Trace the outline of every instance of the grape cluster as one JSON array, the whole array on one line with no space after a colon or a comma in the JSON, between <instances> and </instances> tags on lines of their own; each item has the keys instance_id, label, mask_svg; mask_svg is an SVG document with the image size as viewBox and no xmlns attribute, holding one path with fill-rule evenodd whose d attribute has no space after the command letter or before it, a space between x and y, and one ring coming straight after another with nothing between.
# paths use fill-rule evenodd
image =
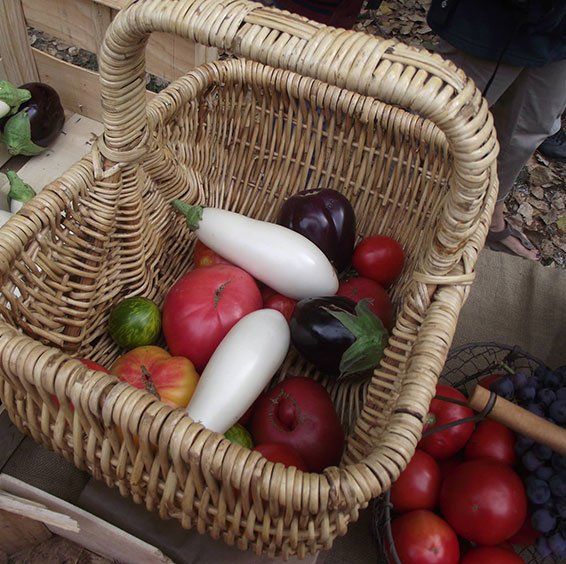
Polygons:
<instances>
[{"instance_id":1,"label":"grape cluster","mask_svg":"<svg viewBox=\"0 0 566 564\"><path fill-rule=\"evenodd\" d=\"M515 449L524 473L524 485L531 509L531 522L534 528L542 534L536 541L536 549L541 557L553 555L560 558L566 557L566 456L560 454L524 435L516 435ZM553 370L539 365L531 375L518 371L500 378L491 384L490 389L505 399L512 401L531 412L560 426L566 427L566 365Z\"/></svg>"}]
</instances>

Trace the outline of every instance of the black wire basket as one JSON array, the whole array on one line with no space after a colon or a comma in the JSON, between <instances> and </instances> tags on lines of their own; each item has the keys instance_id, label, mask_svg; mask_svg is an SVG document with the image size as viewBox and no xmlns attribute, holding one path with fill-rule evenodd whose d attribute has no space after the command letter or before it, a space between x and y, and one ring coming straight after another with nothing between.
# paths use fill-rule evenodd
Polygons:
<instances>
[{"instance_id":1,"label":"black wire basket","mask_svg":"<svg viewBox=\"0 0 566 564\"><path fill-rule=\"evenodd\" d=\"M468 397L475 386L480 379L497 371L503 371L509 368L518 371L524 372L529 376L533 375L536 369L546 365L542 360L523 350L519 347L489 342L481 342L464 345L453 349L448 356L439 383L451 385ZM389 490L381 496L373 500L371 505L373 537L378 549L378 563L402 564L397 555L391 533L391 525L392 505L389 500ZM566 559L553 556L541 557L536 551L534 546L524 547L514 546L516 552L527 564L566 564ZM491 407L487 406L483 412L478 414L474 419L479 420L487 416ZM391 547L389 551L385 550L387 546ZM433 432L442 428L436 428Z\"/></svg>"}]
</instances>

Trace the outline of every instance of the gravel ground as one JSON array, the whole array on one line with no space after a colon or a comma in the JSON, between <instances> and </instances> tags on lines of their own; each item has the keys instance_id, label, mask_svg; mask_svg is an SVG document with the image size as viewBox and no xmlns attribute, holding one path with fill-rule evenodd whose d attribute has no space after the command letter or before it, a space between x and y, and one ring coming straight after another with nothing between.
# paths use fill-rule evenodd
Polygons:
<instances>
[{"instance_id":1,"label":"gravel ground","mask_svg":"<svg viewBox=\"0 0 566 564\"><path fill-rule=\"evenodd\" d=\"M540 250L542 255L541 263L546 266L566 268L566 164L546 160L536 152L524 168L506 202L512 224L522 229ZM363 9L354 29L386 38L394 37L408 44L434 50L437 38L426 23L426 15L430 0L384 0L378 10ZM32 28L27 28L32 46L68 62L94 71L98 69L96 55L75 46L68 45L49 35ZM147 74L147 88L157 93L167 85L167 81L155 76ZM272 0L263 0L265 4L270 4Z\"/></svg>"}]
</instances>

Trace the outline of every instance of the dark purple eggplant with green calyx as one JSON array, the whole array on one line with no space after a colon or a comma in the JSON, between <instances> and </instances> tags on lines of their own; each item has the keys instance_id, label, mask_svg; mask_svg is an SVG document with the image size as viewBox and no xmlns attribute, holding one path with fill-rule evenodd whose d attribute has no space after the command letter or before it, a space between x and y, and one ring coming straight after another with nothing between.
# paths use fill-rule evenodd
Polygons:
<instances>
[{"instance_id":1,"label":"dark purple eggplant with green calyx","mask_svg":"<svg viewBox=\"0 0 566 564\"><path fill-rule=\"evenodd\" d=\"M0 81L0 118L17 113L20 105L31 98L31 93L27 90L16 88L14 85L7 81Z\"/></svg>"},{"instance_id":2,"label":"dark purple eggplant with green calyx","mask_svg":"<svg viewBox=\"0 0 566 564\"><path fill-rule=\"evenodd\" d=\"M292 343L302 356L323 373L341 378L357 374L362 375L378 366L387 345L388 334L381 321L368 307L368 300L361 300L358 304L349 298L341 296L325 296L300 300L296 305L289 323Z\"/></svg>"},{"instance_id":3,"label":"dark purple eggplant with green calyx","mask_svg":"<svg viewBox=\"0 0 566 564\"><path fill-rule=\"evenodd\" d=\"M342 194L335 190L327 188L321 188L301 191L288 198L280 208L277 218L277 223L298 232L309 239L321 249L339 274L348 268L351 262L356 238L356 219L354 210L349 200Z\"/></svg>"},{"instance_id":4,"label":"dark purple eggplant with green calyx","mask_svg":"<svg viewBox=\"0 0 566 564\"><path fill-rule=\"evenodd\" d=\"M43 152L59 134L63 127L65 119L64 109L59 96L55 89L45 83L33 82L20 86L18 90L27 90L30 94L30 98L19 105L18 111L13 115L5 115L0 121L0 141L5 144L9 152L13 155L33 156Z\"/></svg>"}]
</instances>

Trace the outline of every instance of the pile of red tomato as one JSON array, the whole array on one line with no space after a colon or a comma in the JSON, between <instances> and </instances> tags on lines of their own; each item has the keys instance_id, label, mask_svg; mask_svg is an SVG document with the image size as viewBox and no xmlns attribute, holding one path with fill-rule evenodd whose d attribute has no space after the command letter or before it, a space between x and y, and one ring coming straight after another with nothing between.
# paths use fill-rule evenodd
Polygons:
<instances>
[{"instance_id":1,"label":"pile of red tomato","mask_svg":"<svg viewBox=\"0 0 566 564\"><path fill-rule=\"evenodd\" d=\"M530 523L527 508L527 498L522 480L515 468L515 434L504 425L496 421L484 419L477 423L473 420L435 431L440 425L474 418L475 412L465 404L466 396L449 385L439 384L429 410L422 437L411 460L389 492L392 508L391 531L397 558L403 564L524 564L523 559L515 553L513 545L528 546L533 544L538 535ZM396 562L386 541L390 562ZM451 398L463 403L453 403L441 398Z\"/></svg>"}]
</instances>

